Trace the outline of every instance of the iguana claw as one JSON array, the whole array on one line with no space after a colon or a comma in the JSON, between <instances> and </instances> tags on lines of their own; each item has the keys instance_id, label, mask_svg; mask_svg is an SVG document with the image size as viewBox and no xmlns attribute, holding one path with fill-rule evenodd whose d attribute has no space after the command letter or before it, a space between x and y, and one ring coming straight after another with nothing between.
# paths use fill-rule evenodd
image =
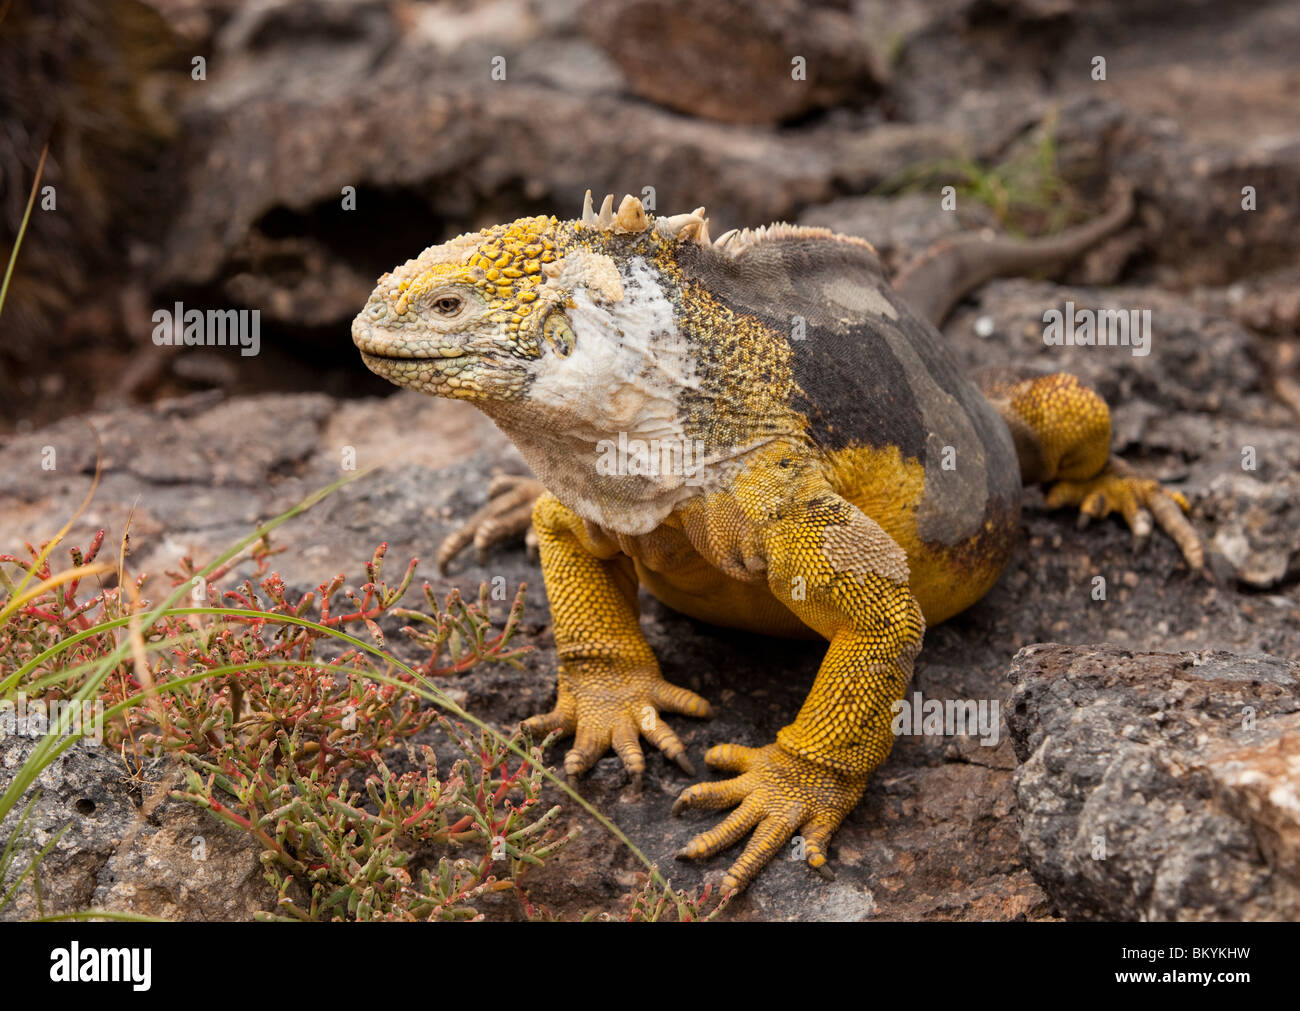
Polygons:
<instances>
[{"instance_id":1,"label":"iguana claw","mask_svg":"<svg viewBox=\"0 0 1300 1011\"><path fill-rule=\"evenodd\" d=\"M1174 540L1190 568L1204 573L1204 547L1198 535L1184 514L1190 510L1190 503L1181 493L1164 489L1158 481L1139 477L1124 461L1113 458L1102 473L1085 480L1062 480L1054 483L1046 494L1046 504L1050 509L1076 505L1080 510L1078 525L1082 528L1093 518L1102 518L1114 512L1121 513L1133 533L1135 549L1141 549L1153 530L1153 521Z\"/></svg>"},{"instance_id":2,"label":"iguana claw","mask_svg":"<svg viewBox=\"0 0 1300 1011\"><path fill-rule=\"evenodd\" d=\"M779 854L797 833L801 833L801 852L810 867L823 876L833 877L826 865L825 844L863 793L868 775L846 773L821 765L773 743L758 749L729 744L712 747L704 758L711 767L741 773L736 778L693 785L682 792L671 811L676 815L689 808L718 809L740 805L716 827L696 836L676 855L681 859L695 859L713 855L753 833L744 851L723 877L723 890L744 889L770 860Z\"/></svg>"},{"instance_id":3,"label":"iguana claw","mask_svg":"<svg viewBox=\"0 0 1300 1011\"><path fill-rule=\"evenodd\" d=\"M537 480L519 475L504 474L494 477L488 488L489 501L460 527L444 539L438 549L437 563L440 574L446 575L449 564L471 542L477 551L480 564L484 561L488 549L524 534L530 558L536 556L536 539L531 526L533 505L546 489Z\"/></svg>"},{"instance_id":4,"label":"iguana claw","mask_svg":"<svg viewBox=\"0 0 1300 1011\"><path fill-rule=\"evenodd\" d=\"M522 728L538 739L555 729L575 736L574 744L564 758L565 773L573 777L587 771L612 747L636 784L646 768L640 741L642 735L691 777L696 773L679 738L659 716L660 710L702 717L712 715L709 703L699 695L670 683L655 673L646 672L643 676L632 676L598 684L588 678L574 680L570 686L561 685L554 710L523 721Z\"/></svg>"}]
</instances>

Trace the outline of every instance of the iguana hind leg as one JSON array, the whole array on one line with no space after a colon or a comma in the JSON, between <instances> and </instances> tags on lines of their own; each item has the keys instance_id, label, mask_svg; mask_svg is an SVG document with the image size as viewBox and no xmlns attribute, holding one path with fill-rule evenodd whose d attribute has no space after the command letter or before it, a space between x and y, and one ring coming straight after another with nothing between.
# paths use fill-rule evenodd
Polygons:
<instances>
[{"instance_id":1,"label":"iguana hind leg","mask_svg":"<svg viewBox=\"0 0 1300 1011\"><path fill-rule=\"evenodd\" d=\"M1051 508L1078 506L1081 524L1119 511L1133 532L1136 546L1143 544L1153 528L1152 519L1176 542L1190 568L1204 573L1204 546L1185 515L1191 507L1182 493L1166 491L1157 481L1140 477L1126 462L1110 454L1110 412L1102 397L1068 373L1028 376L1005 372L990 372L981 377L981 387L1013 432L1024 484L1047 483L1046 504Z\"/></svg>"}]
</instances>

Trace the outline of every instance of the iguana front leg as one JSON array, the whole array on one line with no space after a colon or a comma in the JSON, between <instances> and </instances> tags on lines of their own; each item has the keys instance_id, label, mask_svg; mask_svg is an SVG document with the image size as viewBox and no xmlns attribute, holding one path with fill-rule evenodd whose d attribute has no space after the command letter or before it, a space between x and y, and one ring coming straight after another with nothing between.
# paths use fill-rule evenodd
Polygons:
<instances>
[{"instance_id":1,"label":"iguana front leg","mask_svg":"<svg viewBox=\"0 0 1300 1011\"><path fill-rule=\"evenodd\" d=\"M795 721L778 733L776 742L757 749L722 744L705 755L710 766L741 773L736 779L694 785L682 793L674 809L739 807L717 827L694 838L678 856L696 858L712 855L753 831L749 844L727 872L723 888L742 888L800 831L808 864L818 870L826 863L825 844L861 796L869 775L892 749L892 705L904 696L925 627L921 609L910 591L906 553L873 521L828 488L807 480L795 500L773 509L761 536L770 590L801 620L831 641L813 686Z\"/></svg>"},{"instance_id":2,"label":"iguana front leg","mask_svg":"<svg viewBox=\"0 0 1300 1011\"><path fill-rule=\"evenodd\" d=\"M638 585L632 561L613 545L592 538L581 519L548 493L537 500L533 520L538 536L540 558L551 609L559 666L557 700L553 711L524 721L523 728L538 737L557 729L576 738L564 761L566 773L573 776L586 771L612 746L634 781L638 781L646 766L639 739L643 735L692 776L694 771L680 740L659 717L660 710L705 717L711 714L708 702L699 695L663 680L656 660L639 627Z\"/></svg>"}]
</instances>

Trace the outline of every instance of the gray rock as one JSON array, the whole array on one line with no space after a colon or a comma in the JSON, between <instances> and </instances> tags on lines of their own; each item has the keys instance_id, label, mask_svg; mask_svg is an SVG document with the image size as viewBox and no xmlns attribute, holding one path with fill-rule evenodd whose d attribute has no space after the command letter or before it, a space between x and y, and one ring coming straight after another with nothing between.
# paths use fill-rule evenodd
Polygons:
<instances>
[{"instance_id":1,"label":"gray rock","mask_svg":"<svg viewBox=\"0 0 1300 1011\"><path fill-rule=\"evenodd\" d=\"M637 95L686 114L737 123L776 124L831 107L869 105L878 94L886 72L880 54L872 44L873 32L851 5L829 0L811 3L782 0L759 5L723 0L701 5L687 0L639 0L619 4L598 1L585 4L580 15L583 31L606 51ZM802 75L796 75L793 60L803 58Z\"/></svg>"},{"instance_id":2,"label":"gray rock","mask_svg":"<svg viewBox=\"0 0 1300 1011\"><path fill-rule=\"evenodd\" d=\"M1009 721L1020 766L1015 773L1016 815L1025 861L1060 913L1068 919L1179 920L1268 920L1300 917L1300 806L1295 795L1300 752L1300 664L1270 656L1241 656L1223 652L1151 653L1099 647L1038 644L1019 651L1008 674L1014 685Z\"/></svg>"},{"instance_id":3,"label":"gray rock","mask_svg":"<svg viewBox=\"0 0 1300 1011\"><path fill-rule=\"evenodd\" d=\"M19 919L88 907L103 868L139 820L137 804L132 795L135 785L122 761L108 749L79 743L40 775L36 785L41 793L25 825L26 843L17 853L12 870L19 872L63 828L69 829L42 862L39 869L40 901L30 878L2 916L7 919ZM0 786L7 786L35 744L35 739L15 735L0 743ZM0 824L0 835L7 841L15 829L30 795Z\"/></svg>"},{"instance_id":4,"label":"gray rock","mask_svg":"<svg viewBox=\"0 0 1300 1011\"><path fill-rule=\"evenodd\" d=\"M182 785L178 770L161 760L150 760L134 771L113 751L85 742L74 745L38 778L39 796L24 826L25 842L16 853L14 870L17 874L65 825L68 829L36 868L39 887L29 877L0 919L19 920L97 908L176 920L249 920L257 909L272 909L276 897L261 875L258 846L250 838L186 803L168 798L167 791ZM6 786L35 743L30 737L12 737L0 743L0 788ZM0 824L0 838L8 839L22 813L22 806Z\"/></svg>"},{"instance_id":5,"label":"gray rock","mask_svg":"<svg viewBox=\"0 0 1300 1011\"><path fill-rule=\"evenodd\" d=\"M1250 473L1225 473L1214 480L1202 505L1204 511L1218 520L1212 546L1230 565L1234 574L1242 583L1260 589L1270 589L1300 576L1300 476L1293 472L1278 475L1270 480L1263 480Z\"/></svg>"}]
</instances>

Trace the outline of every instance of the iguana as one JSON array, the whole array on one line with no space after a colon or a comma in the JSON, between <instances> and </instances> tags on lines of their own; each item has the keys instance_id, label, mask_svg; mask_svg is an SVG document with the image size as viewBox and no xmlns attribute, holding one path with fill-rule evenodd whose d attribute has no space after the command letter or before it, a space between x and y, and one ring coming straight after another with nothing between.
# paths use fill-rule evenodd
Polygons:
<instances>
[{"instance_id":1,"label":"iguana","mask_svg":"<svg viewBox=\"0 0 1300 1011\"><path fill-rule=\"evenodd\" d=\"M711 237L705 210L656 218L632 196L594 208L588 191L581 218L530 217L451 239L385 274L353 324L352 336L368 368L398 385L476 404L514 441L545 491L528 482L508 486L473 529L486 544L531 512L553 622L559 669L555 708L522 724L534 736L557 730L576 738L563 763L568 775L582 774L612 747L634 780L645 771L642 736L693 776L685 747L660 714L710 715L706 699L665 679L639 626L638 588L696 619L761 634L820 636L829 644L810 692L795 719L764 747L717 744L704 761L736 777L691 785L672 810L737 808L716 827L697 835L678 856L705 858L751 836L722 883L740 889L799 832L809 866L826 873L826 845L892 747L892 707L905 693L924 630L973 604L991 588L1012 552L1023 484L1046 483L1048 506L1078 505L1086 517L1121 512L1138 538L1150 533L1152 517L1178 543L1190 568L1203 570L1203 547L1185 516L1189 503L1110 456L1110 414L1104 401L1072 375L1001 372L973 382L956 366L935 326L908 303L935 317L990 268L1072 256L1125 221L1132 206L1126 194L1104 219L1038 247L961 239L920 260L892 288L871 244L824 229L778 224ZM463 532L443 555L468 542Z\"/></svg>"}]
</instances>

